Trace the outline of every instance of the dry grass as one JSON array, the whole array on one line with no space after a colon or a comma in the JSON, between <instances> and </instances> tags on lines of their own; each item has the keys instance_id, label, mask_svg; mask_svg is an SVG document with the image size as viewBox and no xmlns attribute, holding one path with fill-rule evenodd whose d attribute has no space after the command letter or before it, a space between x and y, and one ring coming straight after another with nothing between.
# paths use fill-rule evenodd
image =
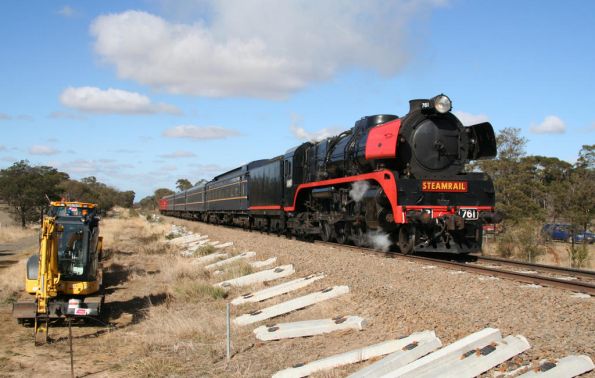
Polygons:
<instances>
[{"instance_id":1,"label":"dry grass","mask_svg":"<svg viewBox=\"0 0 595 378\"><path fill-rule=\"evenodd\" d=\"M29 228L24 229L19 226L10 226L2 225L0 228L0 243L10 243L24 238L29 237L36 235L36 230Z\"/></svg>"},{"instance_id":2,"label":"dry grass","mask_svg":"<svg viewBox=\"0 0 595 378\"><path fill-rule=\"evenodd\" d=\"M572 261L571 244L566 242L551 241L543 244L544 253L537 257L537 262L545 264L551 264L559 266L566 266L571 267L573 263ZM497 255L506 258L510 258L514 259L518 258L515 253L516 247L513 240L506 235L502 234L497 236L496 240L492 239L484 240L483 253L490 255ZM586 245L586 251L575 251L575 259L578 257L581 261L580 265L584 268L590 268L595 266L595 244ZM583 247L582 245L576 244L575 248ZM575 260L575 265L579 262Z\"/></svg>"},{"instance_id":3,"label":"dry grass","mask_svg":"<svg viewBox=\"0 0 595 378\"><path fill-rule=\"evenodd\" d=\"M214 375L215 364L223 359L225 351L224 337L225 333L224 312L223 306L219 309L221 313L214 312L212 307L208 308L198 304L174 309L169 309L164 306L150 307L146 320L136 328L143 357L136 360L130 368L136 376L197 376Z\"/></svg>"},{"instance_id":4,"label":"dry grass","mask_svg":"<svg viewBox=\"0 0 595 378\"><path fill-rule=\"evenodd\" d=\"M154 223L150 223L140 217L119 217L117 218L109 218L101 223L101 234L104 238L104 245L111 249L141 254L149 255L166 254L170 253L170 246L158 242L164 239L168 227L164 225Z\"/></svg>"},{"instance_id":5,"label":"dry grass","mask_svg":"<svg viewBox=\"0 0 595 378\"><path fill-rule=\"evenodd\" d=\"M223 274L214 275L199 264L194 264L195 259L180 256L178 248L167 246L165 236L171 227L148 222L140 218L106 218L101 223L101 233L104 237L106 248L116 251L111 260L106 261L106 272L114 273L121 270L124 277L111 286L115 290L106 297L106 303L114 304L110 314L110 321L115 327L100 336L97 342L81 338L77 340L79 350L86 348L85 357L93 360L99 355L103 365L89 370L98 371L104 367L110 376L145 376L149 377L184 376L218 377L223 376L253 376L260 370L251 364L225 363L225 339L226 331L225 312L227 291L211 286L216 282L226 278L237 277L254 272L247 262L240 261L222 267ZM232 353L240 356L254 344L254 336L251 329L235 327L232 323ZM228 294L234 297L248 288L232 288ZM161 250L159 254L144 255L144 249ZM231 308L233 317L243 313L244 309Z\"/></svg>"},{"instance_id":6,"label":"dry grass","mask_svg":"<svg viewBox=\"0 0 595 378\"><path fill-rule=\"evenodd\" d=\"M17 263L3 269L0 275L0 303L12 303L24 292L25 280L26 258Z\"/></svg>"},{"instance_id":7,"label":"dry grass","mask_svg":"<svg viewBox=\"0 0 595 378\"><path fill-rule=\"evenodd\" d=\"M227 296L227 291L212 286L210 273L200 266L189 263L189 259L174 255L168 256L155 256L162 261L159 274L154 276L154 280L169 292L169 299L166 303L149 307L146 311L143 321L135 325L132 332L127 333L132 337L125 344L135 346L133 357L124 369L132 375L152 377L173 376L221 376L222 373L225 349L225 303L222 299Z\"/></svg>"},{"instance_id":8,"label":"dry grass","mask_svg":"<svg viewBox=\"0 0 595 378\"><path fill-rule=\"evenodd\" d=\"M190 301L194 303L197 301L212 299L223 299L227 297L227 292L221 288L216 288L209 282L210 276L210 272L202 267L188 263L188 259L178 257L174 257L168 265L163 267L160 277L167 286L174 299L187 302Z\"/></svg>"},{"instance_id":9,"label":"dry grass","mask_svg":"<svg viewBox=\"0 0 595 378\"><path fill-rule=\"evenodd\" d=\"M210 278L210 272L197 265L190 263L188 259L177 256L173 256L169 258L168 263L163 265L161 269L161 273L158 278L165 284L171 284L182 278L192 279L206 281Z\"/></svg>"}]
</instances>

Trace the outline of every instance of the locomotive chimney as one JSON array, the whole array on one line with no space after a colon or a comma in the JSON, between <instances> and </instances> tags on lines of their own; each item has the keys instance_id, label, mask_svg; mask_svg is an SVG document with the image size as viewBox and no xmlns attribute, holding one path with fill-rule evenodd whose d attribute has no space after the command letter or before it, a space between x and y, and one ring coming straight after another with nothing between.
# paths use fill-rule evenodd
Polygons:
<instances>
[{"instance_id":1,"label":"locomotive chimney","mask_svg":"<svg viewBox=\"0 0 595 378\"><path fill-rule=\"evenodd\" d=\"M422 108L422 104L426 103L427 104L429 105L429 100L425 99L415 99L409 101L410 107L409 112L418 111L420 111Z\"/></svg>"}]
</instances>

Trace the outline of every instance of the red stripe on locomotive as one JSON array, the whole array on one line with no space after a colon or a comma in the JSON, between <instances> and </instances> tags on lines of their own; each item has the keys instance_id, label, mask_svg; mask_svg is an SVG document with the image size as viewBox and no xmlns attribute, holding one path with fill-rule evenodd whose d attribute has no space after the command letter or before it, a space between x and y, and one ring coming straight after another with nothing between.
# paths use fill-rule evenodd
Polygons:
<instances>
[{"instance_id":1,"label":"red stripe on locomotive","mask_svg":"<svg viewBox=\"0 0 595 378\"><path fill-rule=\"evenodd\" d=\"M359 181L374 180L381 186L391 206L395 219L402 219L403 217L401 207L397 206L397 189L394 176L392 172L388 170L381 171L364 174L359 175L306 183L298 186L294 196L293 205L285 207L284 210L290 212L295 210L297 199L301 190L306 189L354 182Z\"/></svg>"}]
</instances>

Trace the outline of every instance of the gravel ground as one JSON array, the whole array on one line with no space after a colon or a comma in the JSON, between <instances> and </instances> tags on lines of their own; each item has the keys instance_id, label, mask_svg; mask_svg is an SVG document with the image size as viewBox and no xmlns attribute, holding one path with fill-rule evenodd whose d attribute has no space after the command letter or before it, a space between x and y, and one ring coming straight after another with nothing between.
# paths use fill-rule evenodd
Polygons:
<instances>
[{"instance_id":1,"label":"gravel ground","mask_svg":"<svg viewBox=\"0 0 595 378\"><path fill-rule=\"evenodd\" d=\"M452 270L424 265L420 263L368 255L344 248L308 243L260 233L179 220L173 222L196 232L209 235L210 240L233 241L235 251L251 250L257 252L257 260L278 256L278 264L293 263L297 273L284 281L323 271L328 277L308 287L293 293L258 304L250 304L232 308L236 316L332 285L349 285L351 294L269 321L265 324L311 319L328 318L340 315L358 315L367 319L369 326L360 332L351 331L307 338L261 343L254 338L252 330L263 323L234 328L234 355L228 369L231 375L252 376L269 376L276 371L301 362L307 362L323 357L423 330L434 330L444 345L486 327L500 328L502 335L517 334L525 336L531 344L531 349L521 355L523 360L529 362L575 354L586 354L595 360L595 303L593 298L581 299L573 298L571 292L552 288L530 288L509 280L486 280L484 276L468 273L454 274ZM337 369L320 376L341 376L362 368L364 363ZM261 287L232 289L229 299L248 291L263 288Z\"/></svg>"}]
</instances>

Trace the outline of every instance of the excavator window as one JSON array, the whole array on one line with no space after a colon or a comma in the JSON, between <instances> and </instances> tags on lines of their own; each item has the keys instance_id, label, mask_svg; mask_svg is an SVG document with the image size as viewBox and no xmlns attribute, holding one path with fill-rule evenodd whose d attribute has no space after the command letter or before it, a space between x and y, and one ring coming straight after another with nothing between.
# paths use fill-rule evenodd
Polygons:
<instances>
[{"instance_id":1,"label":"excavator window","mask_svg":"<svg viewBox=\"0 0 595 378\"><path fill-rule=\"evenodd\" d=\"M63 230L59 238L58 262L59 266L59 271L65 280L84 280L89 271L88 263L89 231L80 223L63 223Z\"/></svg>"}]
</instances>

